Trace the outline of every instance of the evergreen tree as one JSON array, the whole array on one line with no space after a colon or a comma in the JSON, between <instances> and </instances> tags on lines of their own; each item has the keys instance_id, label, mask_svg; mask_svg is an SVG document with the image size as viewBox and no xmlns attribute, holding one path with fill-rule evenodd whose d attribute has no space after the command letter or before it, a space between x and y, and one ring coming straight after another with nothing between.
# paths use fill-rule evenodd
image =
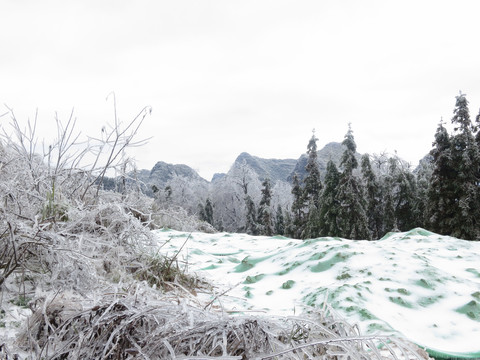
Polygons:
<instances>
[{"instance_id":1,"label":"evergreen tree","mask_svg":"<svg viewBox=\"0 0 480 360\"><path fill-rule=\"evenodd\" d=\"M382 177L381 182L381 190L383 201L382 207L383 213L383 218L382 229L381 233L385 234L385 233L394 231L394 232L398 231L397 221L395 213L394 196L395 179L394 178L391 163L388 172Z\"/></svg>"},{"instance_id":2,"label":"evergreen tree","mask_svg":"<svg viewBox=\"0 0 480 360\"><path fill-rule=\"evenodd\" d=\"M453 220L453 231L451 235L463 239L479 239L479 202L478 185L479 181L478 174L478 167L480 163L480 158L479 149L474 137L474 129L469 115L468 102L464 93L456 97L456 103L452 120L452 124L454 124L454 133L451 138L452 148L452 160L456 170L455 189L456 210Z\"/></svg>"},{"instance_id":3,"label":"evergreen tree","mask_svg":"<svg viewBox=\"0 0 480 360\"><path fill-rule=\"evenodd\" d=\"M211 200L208 198L207 198L205 206L205 221L212 225L213 225L213 206Z\"/></svg>"},{"instance_id":4,"label":"evergreen tree","mask_svg":"<svg viewBox=\"0 0 480 360\"><path fill-rule=\"evenodd\" d=\"M256 216L255 205L250 195L246 195L245 199L246 211L246 217L245 230L248 234L253 235L258 235L258 225L256 220Z\"/></svg>"},{"instance_id":5,"label":"evergreen tree","mask_svg":"<svg viewBox=\"0 0 480 360\"><path fill-rule=\"evenodd\" d=\"M283 213L282 207L279 204L277 207L275 219L275 233L279 235L284 235L285 233L285 219Z\"/></svg>"},{"instance_id":6,"label":"evergreen tree","mask_svg":"<svg viewBox=\"0 0 480 360\"><path fill-rule=\"evenodd\" d=\"M306 218L306 222L304 231L301 236L303 238L315 238L319 236L320 232L320 222L319 203L322 187L317 158L317 147L316 143L318 139L315 136L315 130L313 130L312 136L307 146L308 161L306 167L307 175L304 180L304 195L305 201L308 207L308 214Z\"/></svg>"},{"instance_id":7,"label":"evergreen tree","mask_svg":"<svg viewBox=\"0 0 480 360\"><path fill-rule=\"evenodd\" d=\"M337 199L337 194L340 178L340 174L335 164L330 160L327 164L325 179L324 184L324 189L321 196L321 204L320 213L321 225L320 236L329 236L336 237L341 236L341 233L338 224L339 203Z\"/></svg>"},{"instance_id":8,"label":"evergreen tree","mask_svg":"<svg viewBox=\"0 0 480 360\"><path fill-rule=\"evenodd\" d=\"M320 171L318 166L317 153L317 147L316 143L319 139L315 137L315 130L313 130L312 136L307 146L308 161L306 167L307 175L304 180L304 190L305 198L307 203L312 203L317 209L319 205L319 198L321 193L322 187L320 175Z\"/></svg>"},{"instance_id":9,"label":"evergreen tree","mask_svg":"<svg viewBox=\"0 0 480 360\"><path fill-rule=\"evenodd\" d=\"M361 183L358 178L354 175L353 171L358 167L358 162L355 156L356 152L356 146L350 124L348 131L342 144L346 147L342 156L341 165L343 172L340 177L339 187L338 188L337 199L339 203L339 226L342 237L353 239L370 239L371 235L368 229L368 221L365 210L366 204L363 188Z\"/></svg>"},{"instance_id":10,"label":"evergreen tree","mask_svg":"<svg viewBox=\"0 0 480 360\"><path fill-rule=\"evenodd\" d=\"M395 180L395 188L396 190L394 194L395 210L395 215L397 222L397 226L400 231L406 231L418 226L418 222L415 216L416 193L417 189L415 178L409 169L402 166L397 166L397 171L394 178ZM396 162L400 162L398 158Z\"/></svg>"},{"instance_id":11,"label":"evergreen tree","mask_svg":"<svg viewBox=\"0 0 480 360\"><path fill-rule=\"evenodd\" d=\"M432 159L432 173L427 195L426 214L427 212L427 224L430 229L437 233L447 235L452 233L454 224L452 220L456 211L455 198L455 193L454 189L455 185L456 172L453 166L452 157L452 144L447 130L443 125L441 121L435 133L435 140L433 143L433 148L430 152Z\"/></svg>"},{"instance_id":12,"label":"evergreen tree","mask_svg":"<svg viewBox=\"0 0 480 360\"><path fill-rule=\"evenodd\" d=\"M213 225L213 207L211 201L207 198L206 202L204 206L201 204L198 205L199 210L198 214L200 220L207 222L212 225Z\"/></svg>"},{"instance_id":13,"label":"evergreen tree","mask_svg":"<svg viewBox=\"0 0 480 360\"><path fill-rule=\"evenodd\" d=\"M263 187L261 191L262 197L259 204L258 213L258 223L260 226L260 233L269 236L273 235L273 227L272 223L271 202L272 195L270 181L268 178L263 181L262 185Z\"/></svg>"},{"instance_id":14,"label":"evergreen tree","mask_svg":"<svg viewBox=\"0 0 480 360\"><path fill-rule=\"evenodd\" d=\"M383 214L381 203L381 190L379 182L372 168L369 154L363 154L361 161L361 171L364 184L366 200L366 211L368 219L368 226L374 240L383 236L382 230Z\"/></svg>"},{"instance_id":15,"label":"evergreen tree","mask_svg":"<svg viewBox=\"0 0 480 360\"><path fill-rule=\"evenodd\" d=\"M294 197L292 205L292 219L288 234L291 237L299 239L304 228L305 222L305 203L303 193L303 189L301 188L299 179L297 174L295 173L292 180L293 182L292 193Z\"/></svg>"},{"instance_id":16,"label":"evergreen tree","mask_svg":"<svg viewBox=\"0 0 480 360\"><path fill-rule=\"evenodd\" d=\"M424 228L428 226L427 223L428 219L427 212L428 190L431 179L432 171L432 164L431 160L424 159L420 161L416 177L417 191L414 208L414 216L416 219L417 226Z\"/></svg>"},{"instance_id":17,"label":"evergreen tree","mask_svg":"<svg viewBox=\"0 0 480 360\"><path fill-rule=\"evenodd\" d=\"M321 232L321 224L322 220L320 214L320 209L315 206L314 201L309 202L308 212L306 217L306 221L304 229L301 235L301 239L310 239L319 237Z\"/></svg>"}]
</instances>

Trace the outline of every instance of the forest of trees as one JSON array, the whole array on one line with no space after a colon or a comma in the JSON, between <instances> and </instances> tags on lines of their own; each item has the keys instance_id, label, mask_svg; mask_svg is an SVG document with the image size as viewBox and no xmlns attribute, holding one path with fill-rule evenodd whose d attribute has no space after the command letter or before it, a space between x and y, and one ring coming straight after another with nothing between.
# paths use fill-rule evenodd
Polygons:
<instances>
[{"instance_id":1,"label":"forest of trees","mask_svg":"<svg viewBox=\"0 0 480 360\"><path fill-rule=\"evenodd\" d=\"M314 131L307 145L308 162L306 167L307 175L303 180L294 174L290 188L291 202L272 206L272 198L275 194L268 178L262 182L260 201L256 203L251 195L245 171L239 184L243 190L243 225L237 229L255 235L268 235L277 234L302 239L328 236L352 239L379 239L389 231L406 231L416 227L422 227L437 233L469 240L480 240L479 218L480 209L480 114L472 121L470 117L466 95L461 93L457 97L451 121L453 130L450 135L442 121L438 124L430 154L422 160L417 168L412 171L411 166L397 156L377 155L371 156L367 154L358 159L353 132L350 125L343 141L344 149L339 168L330 160L325 174L321 174L317 162L317 139ZM201 218L222 229L221 222L215 222L212 212L222 210L208 199L206 207L201 213ZM237 203L242 201L237 195Z\"/></svg>"}]
</instances>

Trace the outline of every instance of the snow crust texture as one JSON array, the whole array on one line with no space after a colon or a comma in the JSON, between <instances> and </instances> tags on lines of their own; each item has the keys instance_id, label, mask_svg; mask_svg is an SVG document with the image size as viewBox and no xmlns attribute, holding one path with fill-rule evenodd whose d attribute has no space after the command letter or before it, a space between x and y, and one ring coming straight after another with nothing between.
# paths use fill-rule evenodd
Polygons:
<instances>
[{"instance_id":1,"label":"snow crust texture","mask_svg":"<svg viewBox=\"0 0 480 360\"><path fill-rule=\"evenodd\" d=\"M480 253L480 242L472 242L439 235L417 228L405 233L390 233L378 241L354 241L337 238L320 238L303 241L279 237L267 237L225 233L210 234L181 232L170 230L162 230L155 232L163 252L172 255L180 251L178 258L184 260L189 270L212 280L223 285L219 292L229 290L216 300L230 311L252 311L283 316L298 314L320 306L326 301L349 322L358 324L362 334L400 334L438 356L456 356L462 358L480 358L480 263L477 258Z\"/></svg>"}]
</instances>

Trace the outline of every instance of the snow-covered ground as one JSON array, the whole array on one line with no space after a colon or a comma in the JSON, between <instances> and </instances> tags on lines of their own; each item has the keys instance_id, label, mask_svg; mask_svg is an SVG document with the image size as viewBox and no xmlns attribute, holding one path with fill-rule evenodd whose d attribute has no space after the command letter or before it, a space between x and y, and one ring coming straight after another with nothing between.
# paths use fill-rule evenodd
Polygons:
<instances>
[{"instance_id":1,"label":"snow-covered ground","mask_svg":"<svg viewBox=\"0 0 480 360\"><path fill-rule=\"evenodd\" d=\"M392 233L377 241L354 241L336 238L322 238L304 241L278 237L266 237L224 233L213 234L187 233L170 230L161 230L156 232L163 253L174 254L181 248L178 260L184 261L190 272L195 272L221 285L219 292L231 289L216 300L227 310L247 310L280 315L292 315L307 311L309 306L321 306L325 299L345 318L352 323L357 323L364 334L386 334L399 333L421 346L440 353L473 358L480 358L480 242L471 242L435 234L422 229L416 229L403 233Z\"/></svg>"}]
</instances>

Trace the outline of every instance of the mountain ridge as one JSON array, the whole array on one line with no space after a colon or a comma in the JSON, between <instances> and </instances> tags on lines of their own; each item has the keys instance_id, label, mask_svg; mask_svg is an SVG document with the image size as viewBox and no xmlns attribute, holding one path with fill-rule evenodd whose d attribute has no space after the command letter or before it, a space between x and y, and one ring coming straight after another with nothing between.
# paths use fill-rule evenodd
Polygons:
<instances>
[{"instance_id":1,"label":"mountain ridge","mask_svg":"<svg viewBox=\"0 0 480 360\"><path fill-rule=\"evenodd\" d=\"M305 168L307 161L307 154L303 153L296 159L263 158L246 152L242 152L235 158L228 173L215 173L210 180L201 177L196 170L189 166L184 164L173 164L162 161L158 161L151 170L140 170L138 176L140 180L146 183L150 183L155 180L156 185L164 185L176 176L197 181L203 181L210 184L215 183L231 172L234 167L239 167L247 165L255 172L262 181L268 177L274 184L278 181L283 181L291 183L294 172L302 179L306 176L306 172ZM345 147L340 142L330 142L317 152L319 168L321 173L325 172L328 161L331 160L339 167L341 157ZM362 156L358 153L358 157Z\"/></svg>"}]
</instances>

